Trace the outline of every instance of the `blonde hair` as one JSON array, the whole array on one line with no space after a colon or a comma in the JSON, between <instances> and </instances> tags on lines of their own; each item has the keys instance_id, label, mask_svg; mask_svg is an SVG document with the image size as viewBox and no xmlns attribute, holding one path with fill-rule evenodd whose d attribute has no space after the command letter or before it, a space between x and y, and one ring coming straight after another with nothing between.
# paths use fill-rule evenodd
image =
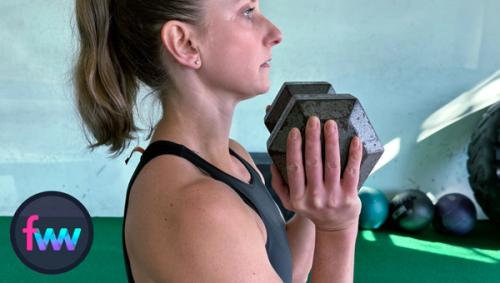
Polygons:
<instances>
[{"instance_id":1,"label":"blonde hair","mask_svg":"<svg viewBox=\"0 0 500 283\"><path fill-rule=\"evenodd\" d=\"M134 112L137 94L141 81L158 94L164 93L168 83L168 75L162 59L164 55L160 35L163 24L170 20L180 20L197 26L201 21L201 5L198 0L76 0L75 12L79 36L78 58L73 68L73 79L78 112L86 130L85 135L91 150L102 145L109 146L109 151L116 156L126 148L139 130L134 121ZM87 131L92 135L93 139L89 138Z\"/></svg>"}]
</instances>

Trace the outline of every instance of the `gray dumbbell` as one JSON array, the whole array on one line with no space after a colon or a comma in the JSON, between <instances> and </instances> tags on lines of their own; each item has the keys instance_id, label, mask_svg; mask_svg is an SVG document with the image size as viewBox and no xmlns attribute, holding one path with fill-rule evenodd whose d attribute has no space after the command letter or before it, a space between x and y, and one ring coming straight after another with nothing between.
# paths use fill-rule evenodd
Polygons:
<instances>
[{"instance_id":1,"label":"gray dumbbell","mask_svg":"<svg viewBox=\"0 0 500 283\"><path fill-rule=\"evenodd\" d=\"M324 82L286 82L280 90L265 117L265 124L271 134L267 141L267 149L270 156L284 180L288 182L286 166L286 154L287 138L290 130L296 126L301 132L303 138L305 135L305 127L310 116L317 116L321 122L321 133L323 162L325 149L323 134L324 123L331 119L337 122L339 137L339 143L341 162L341 172L343 172L348 160L349 145L353 136L359 136L363 145L363 155L360 172L358 188L360 188L383 153L384 148L358 99L350 94L336 94L331 84Z\"/></svg>"}]
</instances>

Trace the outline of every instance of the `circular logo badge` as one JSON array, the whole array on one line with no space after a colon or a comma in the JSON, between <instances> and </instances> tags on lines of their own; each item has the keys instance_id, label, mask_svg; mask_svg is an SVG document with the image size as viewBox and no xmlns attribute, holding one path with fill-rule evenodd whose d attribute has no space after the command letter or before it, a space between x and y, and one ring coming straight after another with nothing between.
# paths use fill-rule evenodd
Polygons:
<instances>
[{"instance_id":1,"label":"circular logo badge","mask_svg":"<svg viewBox=\"0 0 500 283\"><path fill-rule=\"evenodd\" d=\"M93 238L93 230L92 221L86 208L75 198L63 192L47 191L33 195L20 205L12 219L10 231L12 245L16 254L25 265L36 271L47 274L59 274L70 270L83 261L90 249Z\"/></svg>"}]
</instances>

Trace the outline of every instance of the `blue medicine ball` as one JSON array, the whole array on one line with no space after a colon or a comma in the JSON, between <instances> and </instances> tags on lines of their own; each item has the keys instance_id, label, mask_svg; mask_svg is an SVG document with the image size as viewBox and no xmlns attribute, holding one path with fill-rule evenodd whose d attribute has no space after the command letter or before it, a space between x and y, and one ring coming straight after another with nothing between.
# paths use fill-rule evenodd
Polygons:
<instances>
[{"instance_id":1,"label":"blue medicine ball","mask_svg":"<svg viewBox=\"0 0 500 283\"><path fill-rule=\"evenodd\" d=\"M385 221L388 215L388 201L385 195L380 191L376 189L369 187L362 187L358 194L362 204L362 207L359 220L359 227L363 229L376 229L380 227Z\"/></svg>"},{"instance_id":2,"label":"blue medicine ball","mask_svg":"<svg viewBox=\"0 0 500 283\"><path fill-rule=\"evenodd\" d=\"M459 193L452 193L441 196L435 206L435 216L433 222L434 228L439 232L456 235L464 235L472 231L475 226L477 215L475 207L472 201L464 195Z\"/></svg>"}]
</instances>

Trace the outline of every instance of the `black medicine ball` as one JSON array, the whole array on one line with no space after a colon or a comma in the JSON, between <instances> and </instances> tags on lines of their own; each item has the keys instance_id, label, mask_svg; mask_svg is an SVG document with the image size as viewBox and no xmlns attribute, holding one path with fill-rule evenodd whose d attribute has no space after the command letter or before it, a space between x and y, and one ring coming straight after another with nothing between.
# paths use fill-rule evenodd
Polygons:
<instances>
[{"instance_id":1,"label":"black medicine ball","mask_svg":"<svg viewBox=\"0 0 500 283\"><path fill-rule=\"evenodd\" d=\"M391 201L389 205L389 220L397 227L403 230L411 232L423 230L425 228L431 223L434 215L434 205L427 195L421 191L415 189L411 189L396 195Z\"/></svg>"}]
</instances>

